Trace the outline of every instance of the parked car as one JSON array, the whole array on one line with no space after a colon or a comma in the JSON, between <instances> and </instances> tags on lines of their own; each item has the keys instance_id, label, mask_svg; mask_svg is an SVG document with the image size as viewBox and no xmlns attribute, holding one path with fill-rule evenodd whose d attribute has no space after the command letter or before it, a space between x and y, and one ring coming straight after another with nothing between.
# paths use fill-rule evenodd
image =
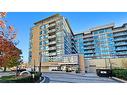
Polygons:
<instances>
[{"instance_id":1,"label":"parked car","mask_svg":"<svg viewBox=\"0 0 127 95\"><path fill-rule=\"evenodd\" d=\"M96 72L99 77L112 77L112 70L110 69L96 69Z\"/></svg>"}]
</instances>

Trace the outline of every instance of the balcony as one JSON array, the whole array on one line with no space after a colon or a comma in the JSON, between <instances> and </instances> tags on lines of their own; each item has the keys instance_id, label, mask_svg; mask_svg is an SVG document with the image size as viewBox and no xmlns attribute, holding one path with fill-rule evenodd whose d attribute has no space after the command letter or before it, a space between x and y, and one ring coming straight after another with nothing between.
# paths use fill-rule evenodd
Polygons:
<instances>
[{"instance_id":1,"label":"balcony","mask_svg":"<svg viewBox=\"0 0 127 95\"><path fill-rule=\"evenodd\" d=\"M48 26L48 27L52 27L56 25L57 24L53 23Z\"/></svg>"},{"instance_id":2,"label":"balcony","mask_svg":"<svg viewBox=\"0 0 127 95\"><path fill-rule=\"evenodd\" d=\"M121 43L116 43L115 46L118 46L127 45L127 42L119 42Z\"/></svg>"},{"instance_id":3,"label":"balcony","mask_svg":"<svg viewBox=\"0 0 127 95\"><path fill-rule=\"evenodd\" d=\"M117 37L127 35L127 32L122 32L124 33L118 33L114 34L114 37Z\"/></svg>"},{"instance_id":4,"label":"balcony","mask_svg":"<svg viewBox=\"0 0 127 95\"><path fill-rule=\"evenodd\" d=\"M127 37L123 38L117 38L113 40L115 41L126 41L127 39Z\"/></svg>"},{"instance_id":5,"label":"balcony","mask_svg":"<svg viewBox=\"0 0 127 95\"><path fill-rule=\"evenodd\" d=\"M115 51L127 51L127 47L125 48L126 47L122 47L124 48L120 47L115 49L117 50Z\"/></svg>"},{"instance_id":6,"label":"balcony","mask_svg":"<svg viewBox=\"0 0 127 95\"><path fill-rule=\"evenodd\" d=\"M94 53L94 51L92 50L88 50L90 51L84 51L85 55L87 53Z\"/></svg>"},{"instance_id":7,"label":"balcony","mask_svg":"<svg viewBox=\"0 0 127 95\"><path fill-rule=\"evenodd\" d=\"M47 32L50 33L56 32L56 29L52 29Z\"/></svg>"},{"instance_id":8,"label":"balcony","mask_svg":"<svg viewBox=\"0 0 127 95\"><path fill-rule=\"evenodd\" d=\"M84 39L84 43L85 42L93 41L93 38L89 38L91 39Z\"/></svg>"},{"instance_id":9,"label":"balcony","mask_svg":"<svg viewBox=\"0 0 127 95\"><path fill-rule=\"evenodd\" d=\"M56 41L51 41L53 42L49 42L48 45L56 44Z\"/></svg>"},{"instance_id":10,"label":"balcony","mask_svg":"<svg viewBox=\"0 0 127 95\"><path fill-rule=\"evenodd\" d=\"M84 35L83 39L84 38L88 38L92 37L92 33L91 35Z\"/></svg>"},{"instance_id":11,"label":"balcony","mask_svg":"<svg viewBox=\"0 0 127 95\"><path fill-rule=\"evenodd\" d=\"M56 50L56 47L50 47L49 50Z\"/></svg>"},{"instance_id":12,"label":"balcony","mask_svg":"<svg viewBox=\"0 0 127 95\"><path fill-rule=\"evenodd\" d=\"M48 36L48 39L56 38L56 35L51 35L53 36Z\"/></svg>"},{"instance_id":13,"label":"balcony","mask_svg":"<svg viewBox=\"0 0 127 95\"><path fill-rule=\"evenodd\" d=\"M84 45L94 45L94 43L92 42L90 43L84 43Z\"/></svg>"},{"instance_id":14,"label":"balcony","mask_svg":"<svg viewBox=\"0 0 127 95\"><path fill-rule=\"evenodd\" d=\"M127 52L123 51L125 52L117 52L117 55L120 55L127 54Z\"/></svg>"},{"instance_id":15,"label":"balcony","mask_svg":"<svg viewBox=\"0 0 127 95\"><path fill-rule=\"evenodd\" d=\"M54 53L49 53L49 56L53 56L57 55L56 52Z\"/></svg>"},{"instance_id":16,"label":"balcony","mask_svg":"<svg viewBox=\"0 0 127 95\"><path fill-rule=\"evenodd\" d=\"M89 50L94 49L94 47L84 47L85 50Z\"/></svg>"}]
</instances>

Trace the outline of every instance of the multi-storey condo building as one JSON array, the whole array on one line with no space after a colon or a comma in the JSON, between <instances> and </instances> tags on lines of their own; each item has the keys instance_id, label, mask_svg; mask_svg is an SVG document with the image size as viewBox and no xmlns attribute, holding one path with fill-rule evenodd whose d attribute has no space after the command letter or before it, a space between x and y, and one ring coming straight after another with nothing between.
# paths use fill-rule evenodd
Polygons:
<instances>
[{"instance_id":1,"label":"multi-storey condo building","mask_svg":"<svg viewBox=\"0 0 127 95\"><path fill-rule=\"evenodd\" d=\"M87 31L81 33L75 34L72 31L67 19L64 17L58 14L46 18L35 23L34 22L34 26L31 29L30 35L30 39L29 58L29 63L36 64L34 65L39 66L39 63L41 60L42 64L43 70L62 69L70 68L75 70L80 67L81 71L84 71L84 65L85 59L99 59L104 60L112 58L112 59L121 58L127 58L127 24L124 24L120 27L115 27L114 23L109 24L92 28Z\"/></svg>"},{"instance_id":2,"label":"multi-storey condo building","mask_svg":"<svg viewBox=\"0 0 127 95\"><path fill-rule=\"evenodd\" d=\"M109 24L107 25L101 26L89 29L88 31L77 34L75 34L76 45L78 52L79 53L81 53L85 55L83 56L87 59L105 58L123 58L127 57L127 24L124 24L120 27L115 27L114 24Z\"/></svg>"},{"instance_id":3,"label":"multi-storey condo building","mask_svg":"<svg viewBox=\"0 0 127 95\"><path fill-rule=\"evenodd\" d=\"M34 24L35 26L31 28L30 36L30 40L29 57L29 62L33 64L38 64L40 60L40 52L42 56L41 60L42 64L45 68L43 68L43 71L46 67L47 66L50 71L52 67L53 69L60 68L65 68L60 66L66 65L66 66L72 64L73 64L72 68L73 66L79 64L79 55L77 55L77 50L74 39L74 35L66 18L63 17L58 14L57 14L55 15L54 15L42 20L35 23ZM48 66L50 63L50 69ZM60 65L59 66L55 66L58 65Z\"/></svg>"}]
</instances>

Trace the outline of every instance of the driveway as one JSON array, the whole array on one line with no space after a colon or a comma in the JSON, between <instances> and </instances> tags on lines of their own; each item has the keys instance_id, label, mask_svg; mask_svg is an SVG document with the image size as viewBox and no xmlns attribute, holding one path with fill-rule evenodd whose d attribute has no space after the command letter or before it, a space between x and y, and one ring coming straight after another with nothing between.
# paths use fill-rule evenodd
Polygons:
<instances>
[{"instance_id":1,"label":"driveway","mask_svg":"<svg viewBox=\"0 0 127 95\"><path fill-rule=\"evenodd\" d=\"M49 79L50 83L119 83L119 82L114 80L110 78L103 77L99 77L94 73L79 74L72 73L60 72L43 72L43 76L45 76L49 78L48 81Z\"/></svg>"}]
</instances>

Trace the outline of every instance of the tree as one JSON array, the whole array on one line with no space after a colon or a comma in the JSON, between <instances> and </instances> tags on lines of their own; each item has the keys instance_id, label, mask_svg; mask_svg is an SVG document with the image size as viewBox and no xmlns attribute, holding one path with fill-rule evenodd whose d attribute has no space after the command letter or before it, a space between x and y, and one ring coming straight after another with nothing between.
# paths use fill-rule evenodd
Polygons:
<instances>
[{"instance_id":1,"label":"tree","mask_svg":"<svg viewBox=\"0 0 127 95\"><path fill-rule=\"evenodd\" d=\"M19 65L21 62L21 56L20 55L22 54L21 50L16 47L13 43L8 41L4 39L1 40L0 38L0 43L3 43L1 44L0 45L0 50L2 55L0 57L0 67L4 67L5 69L3 70L6 70L6 67L10 68L11 67Z\"/></svg>"},{"instance_id":2,"label":"tree","mask_svg":"<svg viewBox=\"0 0 127 95\"><path fill-rule=\"evenodd\" d=\"M15 40L16 36L16 32L13 26L11 25L7 26L7 20L3 19L6 17L6 12L0 12L0 67L4 67L5 69L3 70L6 70L6 67L10 68L11 67L19 65L21 62L21 57L20 55L22 54L21 50L16 47L17 43L18 44Z\"/></svg>"}]
</instances>

